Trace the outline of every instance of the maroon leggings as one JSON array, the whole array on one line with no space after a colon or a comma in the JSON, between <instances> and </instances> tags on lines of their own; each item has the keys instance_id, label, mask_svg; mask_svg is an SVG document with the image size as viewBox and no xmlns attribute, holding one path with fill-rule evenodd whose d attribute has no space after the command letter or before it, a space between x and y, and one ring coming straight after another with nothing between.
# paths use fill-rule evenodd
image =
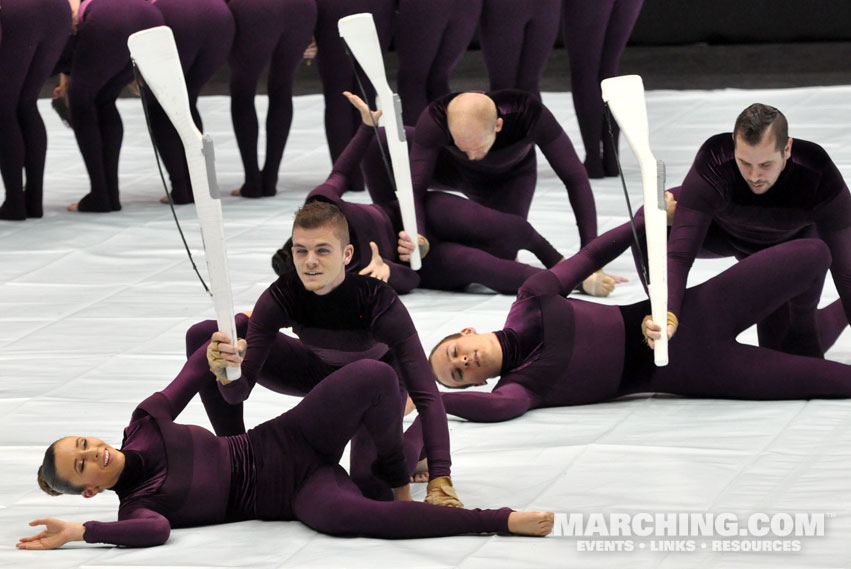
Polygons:
<instances>
[{"instance_id":1,"label":"maroon leggings","mask_svg":"<svg viewBox=\"0 0 851 569\"><path fill-rule=\"evenodd\" d=\"M76 43L71 64L71 76L68 91L71 120L75 134L90 179L91 191L79 201L79 211L104 212L120 210L118 169L121 144L123 137L123 125L115 102L123 89L133 78L127 39L132 34L141 30L163 25L163 17L156 7L145 0L92 0L86 9L83 22L79 24Z\"/></svg>"},{"instance_id":2,"label":"maroon leggings","mask_svg":"<svg viewBox=\"0 0 851 569\"><path fill-rule=\"evenodd\" d=\"M558 24L561 11L561 0L484 0L481 19L480 34L481 49L488 71L491 91L503 89L519 89L535 94L540 98L540 80L558 33Z\"/></svg>"},{"instance_id":3,"label":"maroon leggings","mask_svg":"<svg viewBox=\"0 0 851 569\"><path fill-rule=\"evenodd\" d=\"M230 50L234 34L233 18L224 0L157 0L155 5L162 14L166 24L173 32L185 78L191 112L196 126L203 131L201 119L197 109L197 100L203 87L224 64ZM176 131L160 105L151 96L149 110L153 134L163 162L170 176L172 198L175 203L182 204L194 202L183 145Z\"/></svg>"},{"instance_id":4,"label":"maroon leggings","mask_svg":"<svg viewBox=\"0 0 851 569\"><path fill-rule=\"evenodd\" d=\"M71 13L67 0L3 0L1 21L3 26L2 43L0 47L0 149L0 171L5 189L5 200L0 208L0 219L22 220L28 217L42 217L43 178L47 143L47 134L37 107L38 93L50 75L69 36L71 24ZM22 172L26 172L26 193L25 191Z\"/></svg>"},{"instance_id":5,"label":"maroon leggings","mask_svg":"<svg viewBox=\"0 0 851 569\"><path fill-rule=\"evenodd\" d=\"M259 384L275 392L295 396L303 396L311 392L333 374L349 367L337 368L325 363L298 339L279 333L258 378ZM375 475L372 468L376 455L376 443L366 431L357 433L352 439L352 448L350 464L351 475L363 493L371 498L389 499L393 496L386 481ZM222 396L215 381L210 381L198 391L216 435L233 435L245 432L242 403L230 406ZM197 349L205 348L217 326L216 321L208 320L194 325L187 331L186 338L187 355L191 356ZM400 422L403 414L403 403L407 397L407 392L401 392L397 376L393 371L395 397L400 400L397 410ZM419 453L419 447L409 452L406 447L405 455L411 457L405 468L408 476L414 473ZM238 337L246 337L248 318L240 313L236 318ZM379 364L391 370L386 364Z\"/></svg>"},{"instance_id":6,"label":"maroon leggings","mask_svg":"<svg viewBox=\"0 0 851 569\"><path fill-rule=\"evenodd\" d=\"M570 63L571 85L575 109L586 152L585 165L589 177L617 176L618 171L613 148L617 147L618 128L613 124L615 135L615 146L611 142L606 125L600 86L601 80L617 75L618 65L642 6L642 0L601 0L594 2L583 0L564 0L563 21L563 33Z\"/></svg>"},{"instance_id":7,"label":"maroon leggings","mask_svg":"<svg viewBox=\"0 0 851 569\"><path fill-rule=\"evenodd\" d=\"M318 14L315 35L318 50L317 57L318 68L321 79L325 106L324 116L326 135L332 161L337 159L362 123L360 115L341 93L346 90L360 95L352 65L345 51L344 43L338 32L338 20L353 14L367 12L372 14L382 48L386 50L391 38L391 24L395 2L391 0L316 0ZM366 91L369 104L374 109L374 91L365 76L361 75L361 80ZM363 189L363 182L359 173L354 173L349 186L354 189Z\"/></svg>"},{"instance_id":8,"label":"maroon leggings","mask_svg":"<svg viewBox=\"0 0 851 569\"><path fill-rule=\"evenodd\" d=\"M311 38L317 17L317 7L314 0L230 0L229 5L236 23L236 35L229 61L231 74L230 85L232 123L245 173L240 195L252 198L275 195L279 170L293 117L292 88L296 72ZM261 170L258 159L258 121L254 103L257 86L261 73L268 64L269 70L267 88L269 105L266 120L266 143L265 162Z\"/></svg>"},{"instance_id":9,"label":"maroon leggings","mask_svg":"<svg viewBox=\"0 0 851 569\"><path fill-rule=\"evenodd\" d=\"M402 101L403 121L405 125L414 126L420 114L431 101L450 92L449 79L452 71L465 53L475 31L483 0L400 0L395 38L395 46L398 58L398 91Z\"/></svg>"}]
</instances>

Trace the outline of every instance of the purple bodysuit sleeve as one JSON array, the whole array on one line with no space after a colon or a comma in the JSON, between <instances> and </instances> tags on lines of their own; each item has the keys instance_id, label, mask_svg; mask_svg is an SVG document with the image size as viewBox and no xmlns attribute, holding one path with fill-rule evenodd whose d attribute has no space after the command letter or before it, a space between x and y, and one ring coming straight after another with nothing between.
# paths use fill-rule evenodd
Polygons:
<instances>
[{"instance_id":1,"label":"purple bodysuit sleeve","mask_svg":"<svg viewBox=\"0 0 851 569\"><path fill-rule=\"evenodd\" d=\"M414 132L414 139L410 155L410 162L415 206L418 224L418 230L420 234L426 235L425 207L424 202L427 190L432 180L437 160L443 146L450 143L429 112L428 107L420 116Z\"/></svg>"},{"instance_id":2,"label":"purple bodysuit sleeve","mask_svg":"<svg viewBox=\"0 0 851 569\"><path fill-rule=\"evenodd\" d=\"M404 384L415 405L422 422L424 442L429 465L430 478L450 475L451 460L448 427L444 406L417 333L409 314L397 296L385 311L376 316L372 327L375 338L389 346L397 360Z\"/></svg>"},{"instance_id":3,"label":"purple bodysuit sleeve","mask_svg":"<svg viewBox=\"0 0 851 569\"><path fill-rule=\"evenodd\" d=\"M242 373L241 378L226 385L219 383L218 387L223 397L228 403L235 405L247 399L255 385L277 335L280 329L290 326L290 319L284 310L273 298L268 288L259 298L250 317L246 336L247 350L241 367Z\"/></svg>"},{"instance_id":4,"label":"purple bodysuit sleeve","mask_svg":"<svg viewBox=\"0 0 851 569\"><path fill-rule=\"evenodd\" d=\"M518 292L518 300L525 298L548 294L568 295L591 274L619 256L632 242L632 227L628 222L613 229L594 239L577 253L566 260L559 263L547 271L542 271L534 275L525 281ZM644 226L643 216L635 219L636 229L640 232Z\"/></svg>"},{"instance_id":5,"label":"purple bodysuit sleeve","mask_svg":"<svg viewBox=\"0 0 851 569\"><path fill-rule=\"evenodd\" d=\"M510 383L489 393L483 392L446 392L440 393L447 413L475 422L497 422L506 421L520 416L530 409L536 407L539 403L538 398L520 384Z\"/></svg>"},{"instance_id":6,"label":"purple bodysuit sleeve","mask_svg":"<svg viewBox=\"0 0 851 569\"><path fill-rule=\"evenodd\" d=\"M355 135L350 141L343 152L334 163L332 171L324 184L333 186L338 196L342 196L349 184L349 179L353 172L357 171L364 155L374 135L374 129L368 125L361 124Z\"/></svg>"},{"instance_id":7,"label":"purple bodysuit sleeve","mask_svg":"<svg viewBox=\"0 0 851 569\"><path fill-rule=\"evenodd\" d=\"M89 521L84 523L85 528L84 539L88 543L105 543L131 547L146 547L160 545L168 540L170 533L170 525L167 519L159 513L143 507L135 507L130 506L119 508L119 520L115 522L107 522Z\"/></svg>"},{"instance_id":8,"label":"purple bodysuit sleeve","mask_svg":"<svg viewBox=\"0 0 851 569\"><path fill-rule=\"evenodd\" d=\"M723 207L723 199L711 181L699 173L704 170L713 171L704 163L709 159L702 148L683 182L679 196L668 240L668 311L679 315L690 269L707 235L714 213ZM714 183L721 184L725 183L723 178L717 178Z\"/></svg>"},{"instance_id":9,"label":"purple bodysuit sleeve","mask_svg":"<svg viewBox=\"0 0 851 569\"><path fill-rule=\"evenodd\" d=\"M555 172L564 184L577 222L581 245L585 247L597 234L597 226L596 207L590 183L586 171L569 138L550 111L546 107L542 107L541 114L535 125L534 140Z\"/></svg>"},{"instance_id":10,"label":"purple bodysuit sleeve","mask_svg":"<svg viewBox=\"0 0 851 569\"><path fill-rule=\"evenodd\" d=\"M846 316L851 323L851 226L835 231L820 231L820 235L830 249L832 260L830 271L844 308Z\"/></svg>"},{"instance_id":11,"label":"purple bodysuit sleeve","mask_svg":"<svg viewBox=\"0 0 851 569\"><path fill-rule=\"evenodd\" d=\"M397 263L391 260L384 258L384 262L390 267L390 274L388 284L399 294L406 294L418 286L420 282L420 278L418 273L410 268L410 266Z\"/></svg>"},{"instance_id":12,"label":"purple bodysuit sleeve","mask_svg":"<svg viewBox=\"0 0 851 569\"><path fill-rule=\"evenodd\" d=\"M688 275L695 259L705 239L712 220L711 215L688 207L678 203L676 208L672 227L668 240L668 311L674 314L679 315L687 284Z\"/></svg>"}]
</instances>

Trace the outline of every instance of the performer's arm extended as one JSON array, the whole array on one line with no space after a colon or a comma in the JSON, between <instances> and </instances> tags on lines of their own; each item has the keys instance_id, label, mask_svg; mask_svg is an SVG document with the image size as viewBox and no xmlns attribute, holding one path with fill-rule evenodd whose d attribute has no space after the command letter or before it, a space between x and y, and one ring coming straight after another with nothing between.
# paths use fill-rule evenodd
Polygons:
<instances>
[{"instance_id":1,"label":"performer's arm extended","mask_svg":"<svg viewBox=\"0 0 851 569\"><path fill-rule=\"evenodd\" d=\"M564 184L576 219L581 243L585 247L597 234L597 221L595 201L587 174L569 138L550 111L543 106L535 128L534 139L552 168Z\"/></svg>"},{"instance_id":2,"label":"performer's arm extended","mask_svg":"<svg viewBox=\"0 0 851 569\"><path fill-rule=\"evenodd\" d=\"M404 384L423 422L423 435L431 478L449 476L451 463L448 427L444 407L430 368L415 328L407 311L401 301L397 297L384 312L376 317L373 326L376 339L389 345L396 357L401 371Z\"/></svg>"},{"instance_id":3,"label":"performer's arm extended","mask_svg":"<svg viewBox=\"0 0 851 569\"><path fill-rule=\"evenodd\" d=\"M88 543L104 543L134 547L146 547L160 545L168 540L170 533L170 525L167 519L160 514L144 507L128 507L119 509L119 520L114 522L89 521L84 523L71 522L52 518L37 519L30 522L31 526L44 525L45 529L37 535L21 538L16 546L20 549L28 549L37 550L54 549L73 541L84 541Z\"/></svg>"},{"instance_id":4,"label":"performer's arm extended","mask_svg":"<svg viewBox=\"0 0 851 569\"><path fill-rule=\"evenodd\" d=\"M633 239L631 224L627 222L597 237L573 256L559 263L552 268L534 275L525 281L518 293L518 299L525 297L546 294L559 294L565 296L569 294L586 278L591 274L619 256L629 246ZM639 217L635 221L637 231L643 231L643 218Z\"/></svg>"},{"instance_id":5,"label":"performer's arm extended","mask_svg":"<svg viewBox=\"0 0 851 569\"><path fill-rule=\"evenodd\" d=\"M536 399L534 395L521 385L510 383L489 392L442 392L441 396L447 413L475 422L503 422L521 416L527 411L536 406Z\"/></svg>"}]
</instances>

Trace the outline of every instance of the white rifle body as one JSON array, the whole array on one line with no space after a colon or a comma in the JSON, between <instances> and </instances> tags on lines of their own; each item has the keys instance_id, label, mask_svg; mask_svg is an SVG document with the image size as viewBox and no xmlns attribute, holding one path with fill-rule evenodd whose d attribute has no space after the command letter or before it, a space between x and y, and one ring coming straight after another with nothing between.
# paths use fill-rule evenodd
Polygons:
<instances>
[{"instance_id":1,"label":"white rifle body","mask_svg":"<svg viewBox=\"0 0 851 569\"><path fill-rule=\"evenodd\" d=\"M184 146L203 243L210 282L210 287L219 330L229 335L235 345L237 340L224 232L222 210L215 173L212 138L198 131L191 114L185 80L171 28L161 26L134 33L127 40L132 58L142 74L145 83L153 93L176 129ZM227 376L230 381L240 378L240 368L227 367Z\"/></svg>"},{"instance_id":2,"label":"white rifle body","mask_svg":"<svg viewBox=\"0 0 851 569\"><path fill-rule=\"evenodd\" d=\"M401 103L398 95L394 94L388 83L379 41L372 15L367 12L348 16L340 19L338 25L340 35L372 84L378 97L378 107L382 110L388 147L395 181L396 193L401 213L403 227L415 244L410 260L411 269L420 270L421 261L418 243L417 223L408 148L404 127L401 116Z\"/></svg>"},{"instance_id":3,"label":"white rifle body","mask_svg":"<svg viewBox=\"0 0 851 569\"><path fill-rule=\"evenodd\" d=\"M648 287L653 321L662 327L662 337L655 341L654 360L657 366L663 366L668 364L667 317L667 220L665 196L665 180L664 163L655 159L650 147L648 119L642 78L636 74L605 79L601 83L602 95L639 163L642 179L649 279Z\"/></svg>"}]
</instances>

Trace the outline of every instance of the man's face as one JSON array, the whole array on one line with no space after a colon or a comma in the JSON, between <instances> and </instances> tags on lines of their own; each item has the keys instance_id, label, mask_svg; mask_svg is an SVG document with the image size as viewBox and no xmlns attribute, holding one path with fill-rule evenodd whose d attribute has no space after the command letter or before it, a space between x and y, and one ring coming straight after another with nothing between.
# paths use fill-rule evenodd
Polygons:
<instances>
[{"instance_id":1,"label":"man's face","mask_svg":"<svg viewBox=\"0 0 851 569\"><path fill-rule=\"evenodd\" d=\"M738 169L753 193L760 195L765 193L773 187L784 168L791 154L792 138L788 139L783 150L777 150L774 133L769 128L758 145L749 145L741 136L737 136L735 142L735 158Z\"/></svg>"},{"instance_id":2,"label":"man's face","mask_svg":"<svg viewBox=\"0 0 851 569\"><path fill-rule=\"evenodd\" d=\"M349 244L344 246L335 234L332 226L327 225L316 228L308 229L297 227L293 228L293 245L292 249L293 259L298 275L306 289L320 295L324 295L332 291L345 280L345 267L351 260L353 253L353 246Z\"/></svg>"},{"instance_id":3,"label":"man's face","mask_svg":"<svg viewBox=\"0 0 851 569\"><path fill-rule=\"evenodd\" d=\"M486 156L496 140L496 136L502 127L502 119L498 118L495 124L484 124L475 120L463 119L452 125L450 129L455 146L465 154L469 160L474 161L482 160Z\"/></svg>"},{"instance_id":4,"label":"man's face","mask_svg":"<svg viewBox=\"0 0 851 569\"><path fill-rule=\"evenodd\" d=\"M445 385L455 387L462 387L472 385L485 385L488 378L497 376L500 372L501 360L497 362L497 354L493 354L492 344L486 340L485 335L476 334L474 329L466 328L461 332L461 337L445 341L437 348L431 358L431 366L436 377Z\"/></svg>"}]
</instances>

